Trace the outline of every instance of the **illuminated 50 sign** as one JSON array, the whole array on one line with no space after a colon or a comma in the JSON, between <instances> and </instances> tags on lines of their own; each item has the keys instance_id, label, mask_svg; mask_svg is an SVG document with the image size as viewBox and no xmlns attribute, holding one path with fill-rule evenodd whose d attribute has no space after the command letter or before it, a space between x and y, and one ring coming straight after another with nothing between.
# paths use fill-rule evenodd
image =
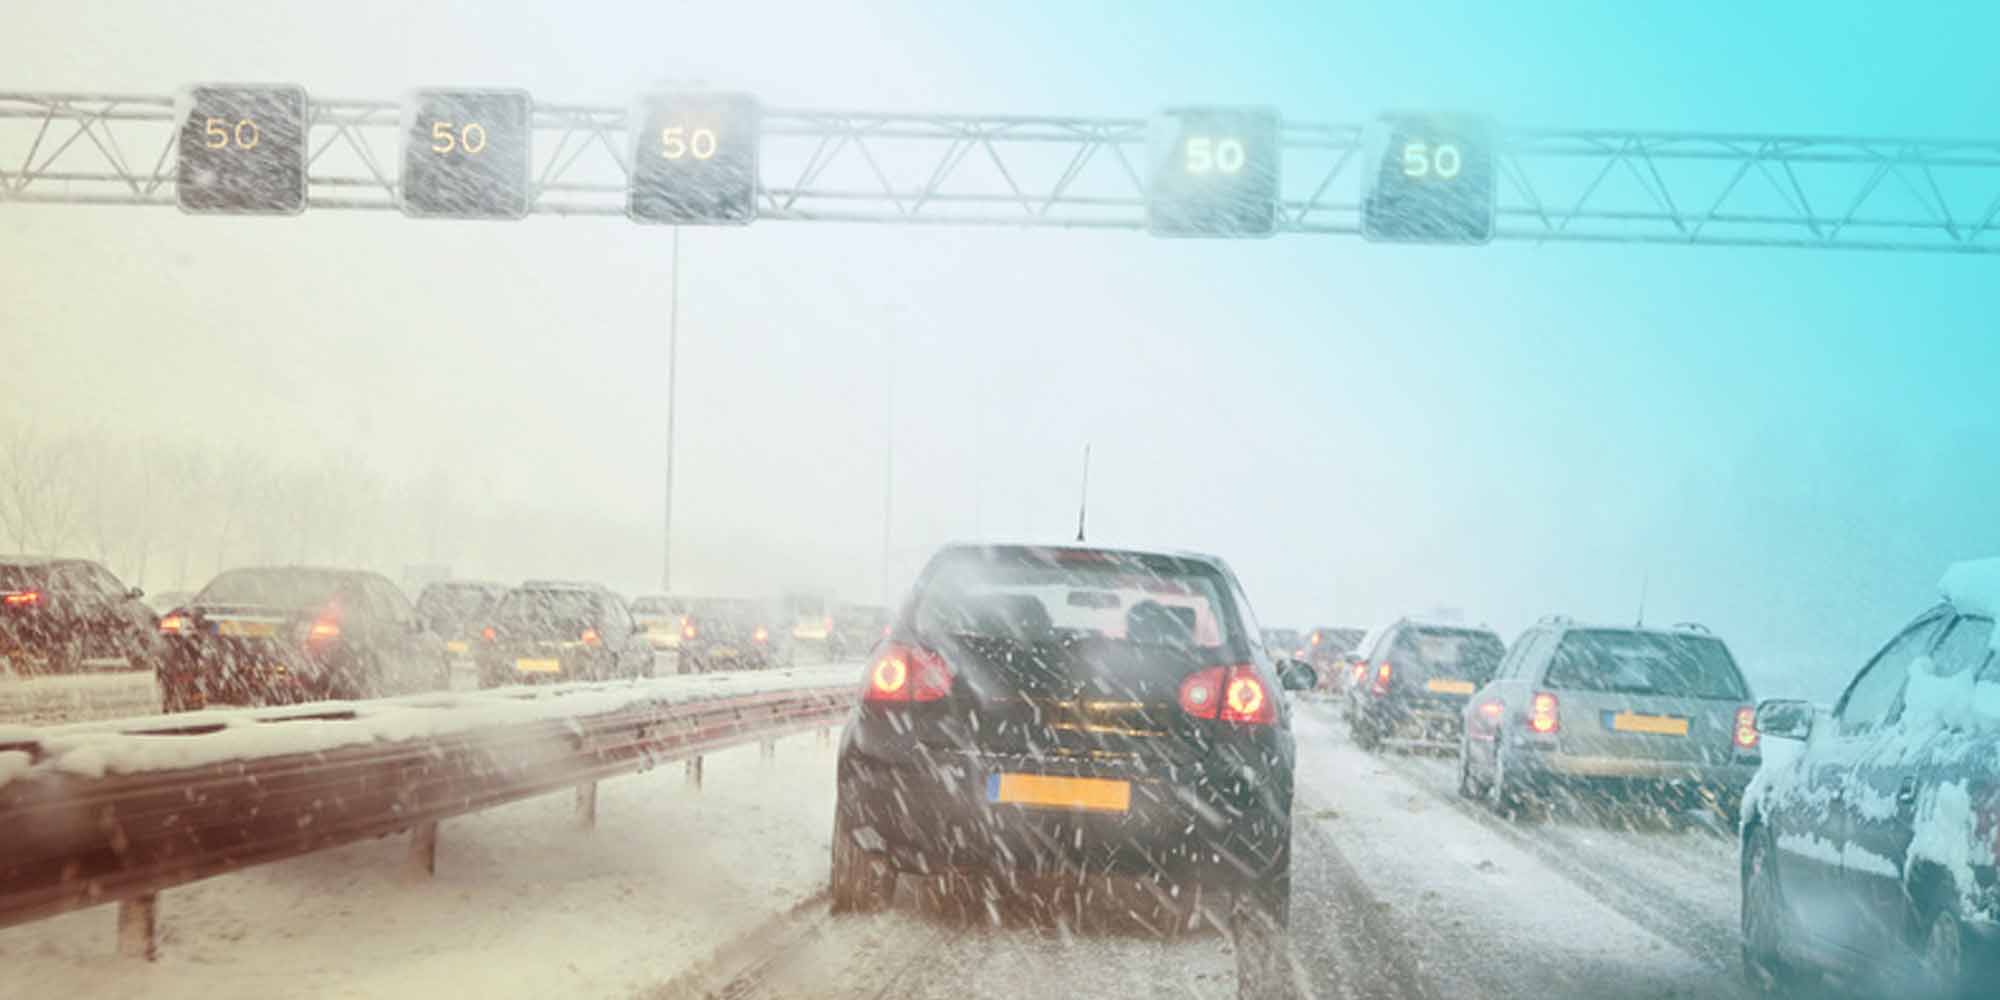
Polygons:
<instances>
[{"instance_id":1,"label":"illuminated 50 sign","mask_svg":"<svg viewBox=\"0 0 2000 1000\"><path fill-rule=\"evenodd\" d=\"M527 215L532 199L531 166L531 100L525 92L514 90L425 90L413 94L406 110L403 161L400 185L401 205L405 214L422 217L515 219Z\"/></svg>"},{"instance_id":2,"label":"illuminated 50 sign","mask_svg":"<svg viewBox=\"0 0 2000 1000\"><path fill-rule=\"evenodd\" d=\"M254 214L294 214L306 206L306 163L307 99L303 90L295 86L203 85L187 90L177 139L176 198L181 209L193 213Z\"/></svg>"},{"instance_id":3,"label":"illuminated 50 sign","mask_svg":"<svg viewBox=\"0 0 2000 1000\"><path fill-rule=\"evenodd\" d=\"M759 176L760 112L756 99L747 94L692 92L653 95L643 100L632 118L639 124L633 135L627 214L636 221L669 224L746 224L755 218Z\"/></svg>"},{"instance_id":4,"label":"illuminated 50 sign","mask_svg":"<svg viewBox=\"0 0 2000 1000\"><path fill-rule=\"evenodd\" d=\"M1391 115L1376 124L1383 155L1363 179L1362 230L1370 240L1443 243L1485 243L1493 237L1495 218L1496 158L1493 128L1484 118L1461 115Z\"/></svg>"},{"instance_id":5,"label":"illuminated 50 sign","mask_svg":"<svg viewBox=\"0 0 2000 1000\"><path fill-rule=\"evenodd\" d=\"M1148 230L1157 236L1269 236L1276 231L1279 190L1279 120L1275 111L1258 108L1170 108L1154 121L1148 143L1153 152L1147 203Z\"/></svg>"}]
</instances>

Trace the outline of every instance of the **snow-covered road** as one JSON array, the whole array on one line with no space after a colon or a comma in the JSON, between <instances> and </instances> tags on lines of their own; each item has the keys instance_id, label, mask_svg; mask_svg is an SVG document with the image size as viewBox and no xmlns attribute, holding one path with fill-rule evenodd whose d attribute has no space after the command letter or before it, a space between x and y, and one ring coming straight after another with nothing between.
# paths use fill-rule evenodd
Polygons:
<instances>
[{"instance_id":1,"label":"snow-covered road","mask_svg":"<svg viewBox=\"0 0 2000 1000\"><path fill-rule=\"evenodd\" d=\"M833 750L807 735L781 742L776 761L761 761L754 747L710 757L705 790L687 789L678 766L605 784L598 830L575 832L564 796L527 802L446 823L434 880L401 873L402 839L366 843L207 881L163 896L163 959L152 967L112 960L112 911L103 908L0 932L0 996L80 995L152 998L414 996L449 990L487 997L1007 997L1233 996L1237 978L1229 940L1209 929L1164 941L1130 921L1076 934L1010 913L999 927L939 918L904 898L886 915L830 918L822 896L831 816ZM1580 817L1511 824L1457 798L1450 759L1361 753L1324 705L1305 704L1296 716L1300 753L1294 851L1294 960L1310 995L1330 998L1742 997L1736 947L1736 856L1727 836L1705 827L1633 829Z\"/></svg>"}]
</instances>

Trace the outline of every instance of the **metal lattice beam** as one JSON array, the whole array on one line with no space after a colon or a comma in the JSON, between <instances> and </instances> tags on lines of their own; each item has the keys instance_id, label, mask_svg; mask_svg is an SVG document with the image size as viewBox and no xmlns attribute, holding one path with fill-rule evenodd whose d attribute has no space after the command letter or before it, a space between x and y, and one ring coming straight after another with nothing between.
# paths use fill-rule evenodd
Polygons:
<instances>
[{"instance_id":1,"label":"metal lattice beam","mask_svg":"<svg viewBox=\"0 0 2000 1000\"><path fill-rule=\"evenodd\" d=\"M1503 129L1497 238L1516 241L1684 244L1996 253L2000 244L2000 141L1618 131ZM760 220L1138 229L1146 225L1145 119L766 109L762 119ZM174 205L174 99L160 96L0 93L0 202ZM627 176L625 108L555 104L535 107L535 213L556 215L623 215ZM309 205L312 209L396 209L400 105L389 101L326 100L311 105ZM1284 123L1280 232L1299 234L1360 233L1360 176L1368 168L1362 125Z\"/></svg>"}]
</instances>

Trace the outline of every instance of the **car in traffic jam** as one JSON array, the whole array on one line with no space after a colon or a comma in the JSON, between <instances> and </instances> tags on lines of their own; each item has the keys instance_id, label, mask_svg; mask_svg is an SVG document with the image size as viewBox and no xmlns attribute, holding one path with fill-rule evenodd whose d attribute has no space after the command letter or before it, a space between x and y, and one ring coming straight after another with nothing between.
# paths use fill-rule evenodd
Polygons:
<instances>
[{"instance_id":1,"label":"car in traffic jam","mask_svg":"<svg viewBox=\"0 0 2000 1000\"><path fill-rule=\"evenodd\" d=\"M386 577L364 570L302 566L233 568L217 576L184 605L160 617L157 627L165 646L156 670L165 712L189 711L213 705L264 706L334 699L364 699L450 688L449 666L442 641L425 629L409 599Z\"/></svg>"},{"instance_id":2,"label":"car in traffic jam","mask_svg":"<svg viewBox=\"0 0 2000 1000\"><path fill-rule=\"evenodd\" d=\"M1491 629L1404 618L1368 636L1353 652L1353 662L1359 667L1345 690L1344 716L1358 746L1371 750L1388 743L1444 749L1456 748L1461 738L1463 711L1477 689L1492 679L1505 651L1501 639ZM1340 670L1342 661L1336 658L1331 669Z\"/></svg>"},{"instance_id":3,"label":"car in traffic jam","mask_svg":"<svg viewBox=\"0 0 2000 1000\"><path fill-rule=\"evenodd\" d=\"M738 670L759 670L792 663L796 654L788 629L779 624L790 620L777 603L746 598L693 598L688 601L677 652L680 673Z\"/></svg>"},{"instance_id":4,"label":"car in traffic jam","mask_svg":"<svg viewBox=\"0 0 2000 1000\"><path fill-rule=\"evenodd\" d=\"M654 648L631 614L625 602L604 586L585 582L530 581L504 594L488 614L474 658L480 687L653 677L655 664Z\"/></svg>"},{"instance_id":5,"label":"car in traffic jam","mask_svg":"<svg viewBox=\"0 0 2000 1000\"><path fill-rule=\"evenodd\" d=\"M427 584L414 602L418 617L428 631L443 640L448 654L455 660L469 660L479 634L493 607L508 588L503 584L480 581L450 580Z\"/></svg>"},{"instance_id":6,"label":"car in traffic jam","mask_svg":"<svg viewBox=\"0 0 2000 1000\"><path fill-rule=\"evenodd\" d=\"M150 669L160 651L154 611L142 601L143 591L125 585L101 565L89 560L0 555L0 661L15 675L76 673L93 660L111 659L128 668Z\"/></svg>"}]
</instances>

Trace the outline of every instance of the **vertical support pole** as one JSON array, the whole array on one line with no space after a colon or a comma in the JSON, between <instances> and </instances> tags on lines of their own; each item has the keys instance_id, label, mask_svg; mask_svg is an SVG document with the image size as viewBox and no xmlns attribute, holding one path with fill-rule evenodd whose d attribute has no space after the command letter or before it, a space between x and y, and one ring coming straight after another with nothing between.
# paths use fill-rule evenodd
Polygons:
<instances>
[{"instance_id":1,"label":"vertical support pole","mask_svg":"<svg viewBox=\"0 0 2000 1000\"><path fill-rule=\"evenodd\" d=\"M123 900L119 903L117 923L118 953L122 958L139 959L150 962L157 960L157 894L147 894Z\"/></svg>"},{"instance_id":2,"label":"vertical support pole","mask_svg":"<svg viewBox=\"0 0 2000 1000\"><path fill-rule=\"evenodd\" d=\"M697 755L686 761L686 782L689 787L701 789L703 780L703 756Z\"/></svg>"},{"instance_id":3,"label":"vertical support pole","mask_svg":"<svg viewBox=\"0 0 2000 1000\"><path fill-rule=\"evenodd\" d=\"M407 866L410 873L432 876L435 872L438 824L434 821L419 824L411 830Z\"/></svg>"},{"instance_id":4,"label":"vertical support pole","mask_svg":"<svg viewBox=\"0 0 2000 1000\"><path fill-rule=\"evenodd\" d=\"M576 786L575 797L575 818L577 826L582 829L595 829L597 806L597 792L598 786L595 781Z\"/></svg>"},{"instance_id":5,"label":"vertical support pole","mask_svg":"<svg viewBox=\"0 0 2000 1000\"><path fill-rule=\"evenodd\" d=\"M771 761L775 759L776 744L775 740L768 739L760 742L760 759L767 761Z\"/></svg>"}]
</instances>

